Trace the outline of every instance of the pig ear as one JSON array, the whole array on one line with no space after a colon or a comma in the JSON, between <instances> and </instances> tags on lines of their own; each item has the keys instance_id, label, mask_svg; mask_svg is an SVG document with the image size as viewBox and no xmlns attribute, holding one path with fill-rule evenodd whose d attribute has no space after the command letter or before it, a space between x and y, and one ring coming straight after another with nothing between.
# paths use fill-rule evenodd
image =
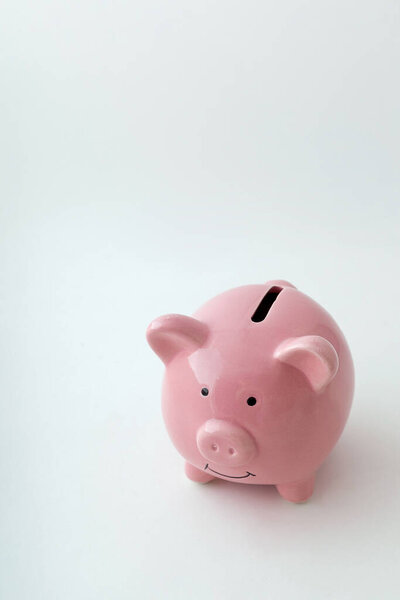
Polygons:
<instances>
[{"instance_id":1,"label":"pig ear","mask_svg":"<svg viewBox=\"0 0 400 600\"><path fill-rule=\"evenodd\" d=\"M274 357L281 362L292 366L301 371L308 380L311 386L315 392L320 392L332 381L336 374L338 369L339 363L337 352L331 343L324 338L319 336L303 336L286 340L278 346L274 353Z\"/></svg>"},{"instance_id":2,"label":"pig ear","mask_svg":"<svg viewBox=\"0 0 400 600\"><path fill-rule=\"evenodd\" d=\"M184 350L189 351L202 346L206 339L208 334L208 329L206 325L200 321L192 317L176 314L170 314L155 319L149 326L146 333L147 339L149 344L154 351L166 365L175 355Z\"/></svg>"}]
</instances>

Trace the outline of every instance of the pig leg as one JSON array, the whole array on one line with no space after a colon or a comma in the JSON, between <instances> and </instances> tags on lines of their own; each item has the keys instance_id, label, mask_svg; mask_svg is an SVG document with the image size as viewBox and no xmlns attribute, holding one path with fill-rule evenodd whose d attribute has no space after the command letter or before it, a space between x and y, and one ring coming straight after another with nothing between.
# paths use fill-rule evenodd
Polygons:
<instances>
[{"instance_id":1,"label":"pig leg","mask_svg":"<svg viewBox=\"0 0 400 600\"><path fill-rule=\"evenodd\" d=\"M313 474L311 477L298 481L290 483L278 484L276 487L280 495L285 499L291 502L298 503L304 502L312 495L314 486L315 475Z\"/></svg>"},{"instance_id":2,"label":"pig leg","mask_svg":"<svg viewBox=\"0 0 400 600\"><path fill-rule=\"evenodd\" d=\"M197 468L190 464L191 463L185 462L185 472L187 477L191 480L200 483L207 483L214 479L216 479L208 473Z\"/></svg>"}]
</instances>

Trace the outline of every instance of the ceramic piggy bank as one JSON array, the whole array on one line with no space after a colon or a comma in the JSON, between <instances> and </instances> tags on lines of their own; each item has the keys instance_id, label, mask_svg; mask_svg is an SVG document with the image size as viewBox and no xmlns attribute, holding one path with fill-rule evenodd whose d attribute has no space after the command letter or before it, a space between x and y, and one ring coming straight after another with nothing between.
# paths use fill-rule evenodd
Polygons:
<instances>
[{"instance_id":1,"label":"ceramic piggy bank","mask_svg":"<svg viewBox=\"0 0 400 600\"><path fill-rule=\"evenodd\" d=\"M215 478L246 484L274 484L282 497L293 502L303 502L312 495L316 471L338 441L348 416L352 400L354 383L352 358L343 334L331 316L313 300L285 281L271 281L265 284L244 286L227 291L208 301L192 316L172 314L157 318L148 327L147 338L150 345L166 366L162 395L163 416L172 441L185 460L186 475L193 481L205 483Z\"/></svg>"}]
</instances>

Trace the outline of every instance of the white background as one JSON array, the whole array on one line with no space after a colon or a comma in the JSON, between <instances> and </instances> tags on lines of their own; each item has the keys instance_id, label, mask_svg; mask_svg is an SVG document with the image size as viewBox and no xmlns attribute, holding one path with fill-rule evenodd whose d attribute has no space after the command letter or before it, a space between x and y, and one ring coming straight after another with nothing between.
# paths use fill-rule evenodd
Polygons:
<instances>
[{"instance_id":1,"label":"white background","mask_svg":"<svg viewBox=\"0 0 400 600\"><path fill-rule=\"evenodd\" d=\"M3 1L0 36L1 93L0 98L0 275L0 462L0 597L5 600L212 599L397 599L399 593L400 467L400 250L399 113L400 5L397 0L273 1L182 0L102 1ZM284 502L273 488L216 482L202 487L185 480L182 462L164 431L160 408L162 364L145 344L144 331L150 319L167 312L191 313L208 298L228 288L275 278L286 278L324 305L341 325L354 354L357 382L354 406L343 438L318 474L314 497L301 507Z\"/></svg>"}]
</instances>

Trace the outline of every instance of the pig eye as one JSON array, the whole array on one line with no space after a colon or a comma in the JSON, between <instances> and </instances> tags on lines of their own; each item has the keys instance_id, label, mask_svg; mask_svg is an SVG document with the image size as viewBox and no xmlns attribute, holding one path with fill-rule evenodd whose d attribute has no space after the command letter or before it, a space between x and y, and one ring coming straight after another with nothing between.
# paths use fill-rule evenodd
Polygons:
<instances>
[{"instance_id":1,"label":"pig eye","mask_svg":"<svg viewBox=\"0 0 400 600\"><path fill-rule=\"evenodd\" d=\"M257 402L255 397L249 397L247 400L247 404L250 406L254 406L256 403Z\"/></svg>"},{"instance_id":2,"label":"pig eye","mask_svg":"<svg viewBox=\"0 0 400 600\"><path fill-rule=\"evenodd\" d=\"M204 396L207 396L209 394L209 390L205 387L204 386L201 390L201 394Z\"/></svg>"}]
</instances>

